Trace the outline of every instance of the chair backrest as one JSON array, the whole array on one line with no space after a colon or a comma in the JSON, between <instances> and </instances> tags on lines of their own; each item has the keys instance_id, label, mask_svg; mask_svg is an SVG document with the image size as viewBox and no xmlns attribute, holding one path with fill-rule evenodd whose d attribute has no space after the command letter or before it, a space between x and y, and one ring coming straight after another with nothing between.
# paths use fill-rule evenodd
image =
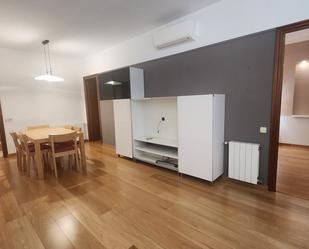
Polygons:
<instances>
[{"instance_id":1,"label":"chair backrest","mask_svg":"<svg viewBox=\"0 0 309 249\"><path fill-rule=\"evenodd\" d=\"M13 132L10 132L11 137L12 136L16 150L17 150L21 149L21 145L18 135L15 131L11 131Z\"/></svg>"},{"instance_id":2,"label":"chair backrest","mask_svg":"<svg viewBox=\"0 0 309 249\"><path fill-rule=\"evenodd\" d=\"M82 131L80 127L76 126L72 126L72 130L76 131L77 132L81 132Z\"/></svg>"},{"instance_id":3,"label":"chair backrest","mask_svg":"<svg viewBox=\"0 0 309 249\"><path fill-rule=\"evenodd\" d=\"M49 125L39 125L35 126L28 126L27 129L28 130L41 129L45 128L49 128Z\"/></svg>"},{"instance_id":4,"label":"chair backrest","mask_svg":"<svg viewBox=\"0 0 309 249\"><path fill-rule=\"evenodd\" d=\"M77 148L77 138L78 136L76 131L74 131L71 133L60 135L54 135L50 134L49 136L49 140L51 148L52 148L52 152L55 153L55 143L59 144L63 143L64 144L70 142L73 144L75 149Z\"/></svg>"},{"instance_id":5,"label":"chair backrest","mask_svg":"<svg viewBox=\"0 0 309 249\"><path fill-rule=\"evenodd\" d=\"M73 130L73 126L68 124L67 124L63 126L63 128L71 130Z\"/></svg>"},{"instance_id":6,"label":"chair backrest","mask_svg":"<svg viewBox=\"0 0 309 249\"><path fill-rule=\"evenodd\" d=\"M66 124L68 125L64 125L63 128L72 130L77 132L81 132L81 128L77 126Z\"/></svg>"},{"instance_id":7,"label":"chair backrest","mask_svg":"<svg viewBox=\"0 0 309 249\"><path fill-rule=\"evenodd\" d=\"M29 149L28 144L29 140L27 136L22 133L20 133L19 132L18 137L20 141L21 149L27 153L29 153Z\"/></svg>"}]
</instances>

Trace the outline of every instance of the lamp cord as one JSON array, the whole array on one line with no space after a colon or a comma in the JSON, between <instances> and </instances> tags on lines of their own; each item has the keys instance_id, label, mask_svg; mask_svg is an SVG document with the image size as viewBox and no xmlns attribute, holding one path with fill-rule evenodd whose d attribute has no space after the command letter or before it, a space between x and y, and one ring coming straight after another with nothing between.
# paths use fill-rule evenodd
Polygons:
<instances>
[{"instance_id":1,"label":"lamp cord","mask_svg":"<svg viewBox=\"0 0 309 249\"><path fill-rule=\"evenodd\" d=\"M48 74L48 70L47 59L46 51L46 47L44 44L43 48L44 46L44 56L45 66L46 74Z\"/></svg>"},{"instance_id":2,"label":"lamp cord","mask_svg":"<svg viewBox=\"0 0 309 249\"><path fill-rule=\"evenodd\" d=\"M52 76L52 69L50 56L50 52L49 43L47 44L48 54L49 68L50 73Z\"/></svg>"},{"instance_id":3,"label":"lamp cord","mask_svg":"<svg viewBox=\"0 0 309 249\"><path fill-rule=\"evenodd\" d=\"M163 120L160 120L157 126L157 134L161 133L160 132L160 128L162 121Z\"/></svg>"}]
</instances>

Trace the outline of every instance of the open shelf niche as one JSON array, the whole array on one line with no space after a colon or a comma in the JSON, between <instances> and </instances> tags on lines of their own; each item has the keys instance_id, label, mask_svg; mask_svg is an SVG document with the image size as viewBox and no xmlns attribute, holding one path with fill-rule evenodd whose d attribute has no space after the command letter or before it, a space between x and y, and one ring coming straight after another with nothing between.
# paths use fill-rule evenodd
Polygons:
<instances>
[{"instance_id":1,"label":"open shelf niche","mask_svg":"<svg viewBox=\"0 0 309 249\"><path fill-rule=\"evenodd\" d=\"M177 127L177 97L168 97L166 98L151 98L136 100L132 100L132 118L133 140L133 154L136 159L162 167L177 171L178 171L178 150Z\"/></svg>"}]
</instances>

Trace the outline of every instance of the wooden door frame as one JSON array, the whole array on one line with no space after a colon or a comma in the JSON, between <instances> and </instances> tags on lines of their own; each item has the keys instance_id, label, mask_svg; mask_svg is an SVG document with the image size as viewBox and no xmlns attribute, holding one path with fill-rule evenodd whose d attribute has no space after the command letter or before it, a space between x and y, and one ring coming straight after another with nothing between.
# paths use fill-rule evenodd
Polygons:
<instances>
[{"instance_id":1,"label":"wooden door frame","mask_svg":"<svg viewBox=\"0 0 309 249\"><path fill-rule=\"evenodd\" d=\"M8 157L8 152L6 138L5 130L4 126L4 122L3 118L1 102L0 103L0 136L2 149L3 157Z\"/></svg>"},{"instance_id":2,"label":"wooden door frame","mask_svg":"<svg viewBox=\"0 0 309 249\"><path fill-rule=\"evenodd\" d=\"M87 96L87 92L85 87L86 81L86 80L95 78L96 79L97 97L98 104L98 108L99 114L98 112L99 117L100 131L100 139L102 143L103 141L102 131L101 116L100 100L99 85L99 81L98 74L93 74L95 75L84 76L83 79L84 90L85 100L86 111L87 121L87 125L88 135L89 133L88 125L89 123L89 113L88 106L86 102Z\"/></svg>"},{"instance_id":3,"label":"wooden door frame","mask_svg":"<svg viewBox=\"0 0 309 249\"><path fill-rule=\"evenodd\" d=\"M304 21L299 22L277 28L276 32L275 55L274 73L273 77L272 100L272 108L271 117L270 136L269 156L268 175L268 189L271 191L276 191L277 173L278 154L279 140L280 121L281 109L282 85L283 77L283 69L285 46L285 37L287 33L293 32L309 28L309 19Z\"/></svg>"}]
</instances>

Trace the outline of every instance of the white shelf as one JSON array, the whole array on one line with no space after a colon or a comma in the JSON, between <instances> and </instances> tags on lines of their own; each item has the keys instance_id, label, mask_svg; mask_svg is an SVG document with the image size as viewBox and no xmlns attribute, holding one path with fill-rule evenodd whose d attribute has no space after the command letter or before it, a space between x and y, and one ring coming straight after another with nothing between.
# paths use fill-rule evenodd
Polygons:
<instances>
[{"instance_id":1,"label":"white shelf","mask_svg":"<svg viewBox=\"0 0 309 249\"><path fill-rule=\"evenodd\" d=\"M160 145L167 146L171 147L178 148L178 141L175 139L169 139L157 137L142 137L140 138L135 138L136 141L145 142L147 143Z\"/></svg>"},{"instance_id":2,"label":"white shelf","mask_svg":"<svg viewBox=\"0 0 309 249\"><path fill-rule=\"evenodd\" d=\"M143 145L136 147L135 148L135 149L143 152L150 153L161 156L176 159L178 159L178 154L177 149L165 147L160 147L155 145L147 144L148 145Z\"/></svg>"}]
</instances>

